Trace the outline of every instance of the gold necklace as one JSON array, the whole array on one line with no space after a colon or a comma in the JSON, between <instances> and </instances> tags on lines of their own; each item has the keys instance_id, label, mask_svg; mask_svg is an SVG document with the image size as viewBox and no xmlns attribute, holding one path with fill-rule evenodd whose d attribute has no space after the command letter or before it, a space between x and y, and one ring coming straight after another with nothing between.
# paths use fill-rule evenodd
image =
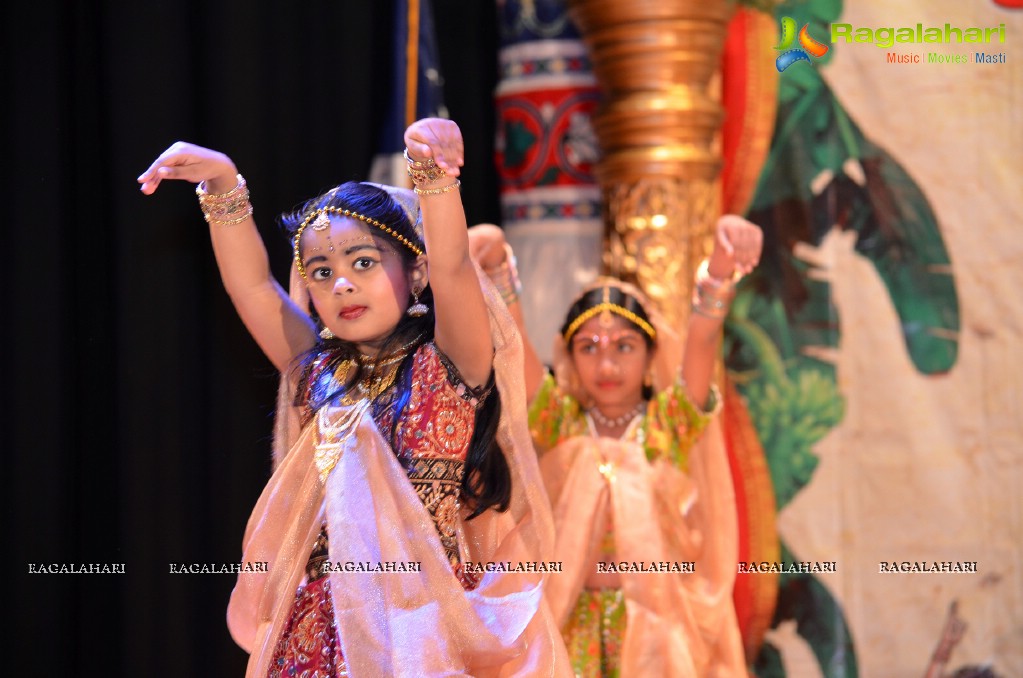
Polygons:
<instances>
[{"instance_id":1,"label":"gold necklace","mask_svg":"<svg viewBox=\"0 0 1023 678\"><path fill-rule=\"evenodd\" d=\"M407 357L409 349L418 343L423 338L422 334L398 348L393 355L379 362L373 357L361 355L359 363L366 374L353 387L346 390L339 402L344 405L351 405L363 399L371 401L377 398L394 384L398 373L397 365ZM356 365L356 361L351 358L342 362L335 372L335 379L340 383Z\"/></svg>"},{"instance_id":2,"label":"gold necklace","mask_svg":"<svg viewBox=\"0 0 1023 678\"><path fill-rule=\"evenodd\" d=\"M357 382L348 388L340 398L340 405L351 405L361 400L373 400L392 386L398 373L397 359L383 369L383 373L377 373L376 368L372 369ZM350 359L342 362L338 367L335 378L338 383L344 383L349 372L356 367L356 362Z\"/></svg>"},{"instance_id":3,"label":"gold necklace","mask_svg":"<svg viewBox=\"0 0 1023 678\"><path fill-rule=\"evenodd\" d=\"M381 362L375 362L379 356L368 356L362 353L360 363L364 366L373 369L390 365L396 362L399 362L406 357L409 349L421 341L423 334L419 334L418 336L403 345L396 350L392 356Z\"/></svg>"}]
</instances>

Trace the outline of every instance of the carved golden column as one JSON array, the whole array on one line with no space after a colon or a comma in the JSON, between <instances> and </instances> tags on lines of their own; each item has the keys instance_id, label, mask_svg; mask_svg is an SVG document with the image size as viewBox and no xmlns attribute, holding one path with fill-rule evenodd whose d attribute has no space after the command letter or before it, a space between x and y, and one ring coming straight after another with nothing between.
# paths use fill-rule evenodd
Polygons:
<instances>
[{"instance_id":1,"label":"carved golden column","mask_svg":"<svg viewBox=\"0 0 1023 678\"><path fill-rule=\"evenodd\" d=\"M711 92L734 3L727 0L568 0L569 10L588 47L604 100L593 121L603 154L596 171L604 196L606 229L605 266L608 273L637 282L679 331L688 320L693 272L699 261L709 252L715 223L720 213L720 176L721 160L719 130L724 113Z\"/></svg>"}]
</instances>

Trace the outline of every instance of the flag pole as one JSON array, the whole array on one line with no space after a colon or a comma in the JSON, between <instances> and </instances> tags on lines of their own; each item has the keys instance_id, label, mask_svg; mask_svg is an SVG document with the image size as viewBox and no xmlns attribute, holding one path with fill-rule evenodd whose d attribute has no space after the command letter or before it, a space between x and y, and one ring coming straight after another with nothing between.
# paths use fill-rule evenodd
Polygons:
<instances>
[{"instance_id":1,"label":"flag pole","mask_svg":"<svg viewBox=\"0 0 1023 678\"><path fill-rule=\"evenodd\" d=\"M419 0L408 0L408 30L406 48L406 79L405 120L406 126L411 125L417 118L418 55L420 24L420 9Z\"/></svg>"}]
</instances>

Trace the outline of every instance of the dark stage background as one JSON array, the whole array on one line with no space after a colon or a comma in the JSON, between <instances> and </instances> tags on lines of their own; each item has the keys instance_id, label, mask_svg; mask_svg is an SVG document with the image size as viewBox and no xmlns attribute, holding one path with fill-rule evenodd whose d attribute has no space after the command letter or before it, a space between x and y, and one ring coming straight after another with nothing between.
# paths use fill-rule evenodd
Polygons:
<instances>
[{"instance_id":1,"label":"dark stage background","mask_svg":"<svg viewBox=\"0 0 1023 678\"><path fill-rule=\"evenodd\" d=\"M23 675L241 676L247 656L229 637L224 614L235 576L170 574L170 563L238 561L244 525L270 471L270 432L276 382L273 370L237 319L218 278L203 221L191 185L166 182L152 198L139 194L135 178L168 145L181 138L229 153L246 177L277 278L286 280L290 252L275 220L279 213L344 180L364 178L379 138L389 70L390 3L376 0L199 3L189 2L91 3L21 2L7 8L2 22L5 222L3 228L4 288L2 473L6 584L14 633L5 635L6 665L34 667ZM434 0L447 105L466 136L467 152L463 191L470 223L498 220L497 183L492 157L497 34L493 3ZM124 563L124 575L28 574L33 564Z\"/></svg>"}]
</instances>

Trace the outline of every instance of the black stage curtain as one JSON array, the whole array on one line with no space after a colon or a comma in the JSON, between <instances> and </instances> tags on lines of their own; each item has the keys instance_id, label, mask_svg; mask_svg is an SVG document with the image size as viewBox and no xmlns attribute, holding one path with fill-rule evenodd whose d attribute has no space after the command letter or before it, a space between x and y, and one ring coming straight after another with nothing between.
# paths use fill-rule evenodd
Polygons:
<instances>
[{"instance_id":1,"label":"black stage curtain","mask_svg":"<svg viewBox=\"0 0 1023 678\"><path fill-rule=\"evenodd\" d=\"M3 239L2 453L5 588L12 601L5 665L35 667L24 675L241 676L247 656L229 637L224 614L235 576L171 574L172 563L236 563L246 520L270 472L270 438L276 379L272 368L240 324L220 283L192 187L172 181L149 198L138 193L135 177L167 146L179 138L226 151L246 176L277 278L286 281L290 253L275 216L345 179L362 179L375 149L388 69L391 4L380 0L289 2L43 2L8 4L2 23L5 221ZM470 222L498 220L496 179L492 159L496 28L493 4L447 0L435 4L451 116L463 126L468 149L463 192ZM125 565L125 574L32 574L32 568L96 563Z\"/></svg>"}]
</instances>

